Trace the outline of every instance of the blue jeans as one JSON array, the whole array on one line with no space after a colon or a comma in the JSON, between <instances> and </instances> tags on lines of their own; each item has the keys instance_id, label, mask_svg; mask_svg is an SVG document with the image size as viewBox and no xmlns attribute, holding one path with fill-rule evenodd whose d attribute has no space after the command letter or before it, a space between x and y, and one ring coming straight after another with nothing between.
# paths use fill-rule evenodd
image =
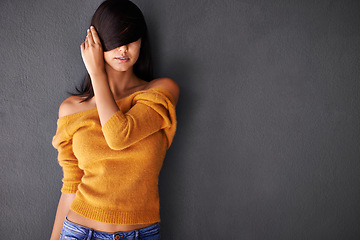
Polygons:
<instances>
[{"instance_id":1,"label":"blue jeans","mask_svg":"<svg viewBox=\"0 0 360 240\"><path fill-rule=\"evenodd\" d=\"M134 230L130 231L122 232L111 233L98 231L79 225L75 223L71 222L65 218L62 231L60 236L60 240L109 240L136 240L134 239L141 240L160 240L160 223L156 223L144 228Z\"/></svg>"}]
</instances>

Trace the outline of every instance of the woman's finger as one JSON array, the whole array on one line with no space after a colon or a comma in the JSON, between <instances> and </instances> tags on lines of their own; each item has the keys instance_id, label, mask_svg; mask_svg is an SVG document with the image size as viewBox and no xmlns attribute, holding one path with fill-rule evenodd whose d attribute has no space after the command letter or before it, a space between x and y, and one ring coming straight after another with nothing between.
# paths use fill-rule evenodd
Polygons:
<instances>
[{"instance_id":1,"label":"woman's finger","mask_svg":"<svg viewBox=\"0 0 360 240\"><path fill-rule=\"evenodd\" d=\"M88 36L87 34L87 37L88 41L89 45L90 45L94 44L94 42L92 34L89 28L87 31Z\"/></svg>"},{"instance_id":2,"label":"woman's finger","mask_svg":"<svg viewBox=\"0 0 360 240\"><path fill-rule=\"evenodd\" d=\"M87 48L89 47L88 37L88 33L87 35L84 42L84 47Z\"/></svg>"},{"instance_id":3,"label":"woman's finger","mask_svg":"<svg viewBox=\"0 0 360 240\"><path fill-rule=\"evenodd\" d=\"M91 35L92 33L93 40L95 44L101 44L99 37L94 27L92 25L90 28Z\"/></svg>"},{"instance_id":4,"label":"woman's finger","mask_svg":"<svg viewBox=\"0 0 360 240\"><path fill-rule=\"evenodd\" d=\"M84 42L84 49L87 49L89 46L87 39L87 37Z\"/></svg>"},{"instance_id":5,"label":"woman's finger","mask_svg":"<svg viewBox=\"0 0 360 240\"><path fill-rule=\"evenodd\" d=\"M82 54L85 48L85 42L83 42L80 46L81 52Z\"/></svg>"}]
</instances>

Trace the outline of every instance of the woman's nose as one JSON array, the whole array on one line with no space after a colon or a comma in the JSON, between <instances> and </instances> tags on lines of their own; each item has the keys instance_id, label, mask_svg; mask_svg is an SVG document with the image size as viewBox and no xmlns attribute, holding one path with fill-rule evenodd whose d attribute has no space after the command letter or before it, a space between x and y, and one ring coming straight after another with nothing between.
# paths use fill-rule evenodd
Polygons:
<instances>
[{"instance_id":1,"label":"woman's nose","mask_svg":"<svg viewBox=\"0 0 360 240\"><path fill-rule=\"evenodd\" d=\"M127 52L126 51L128 50L128 46L127 45L123 45L119 47L118 50L119 51Z\"/></svg>"}]
</instances>

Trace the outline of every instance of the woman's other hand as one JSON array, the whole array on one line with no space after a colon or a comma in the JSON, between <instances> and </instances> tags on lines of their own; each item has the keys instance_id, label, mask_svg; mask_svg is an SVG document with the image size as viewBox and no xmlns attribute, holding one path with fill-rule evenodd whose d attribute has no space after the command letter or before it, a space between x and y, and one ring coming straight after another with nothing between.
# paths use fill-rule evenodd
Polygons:
<instances>
[{"instance_id":1,"label":"woman's other hand","mask_svg":"<svg viewBox=\"0 0 360 240\"><path fill-rule=\"evenodd\" d=\"M82 58L86 68L90 76L90 77L96 75L105 73L104 53L102 47L100 40L96 31L94 27L92 25L87 31L87 35L85 41L80 45Z\"/></svg>"}]
</instances>

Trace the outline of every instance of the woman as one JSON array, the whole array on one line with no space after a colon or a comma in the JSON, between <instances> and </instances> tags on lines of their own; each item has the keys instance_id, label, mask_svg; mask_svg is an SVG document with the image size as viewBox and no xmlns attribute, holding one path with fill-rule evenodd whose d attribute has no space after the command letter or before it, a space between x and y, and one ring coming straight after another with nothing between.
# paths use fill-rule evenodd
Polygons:
<instances>
[{"instance_id":1,"label":"woman","mask_svg":"<svg viewBox=\"0 0 360 240\"><path fill-rule=\"evenodd\" d=\"M136 5L127 0L105 0L94 13L85 41L81 45L81 54L88 73L87 82L79 92L68 98L60 105L56 133L53 139L53 145L58 151L58 160L63 169L63 183L51 239L160 239L160 224L158 182L158 177L166 151L170 146L176 130L176 121L175 108L179 95L179 87L171 78L151 79L152 69L146 25L143 15Z\"/></svg>"}]
</instances>

